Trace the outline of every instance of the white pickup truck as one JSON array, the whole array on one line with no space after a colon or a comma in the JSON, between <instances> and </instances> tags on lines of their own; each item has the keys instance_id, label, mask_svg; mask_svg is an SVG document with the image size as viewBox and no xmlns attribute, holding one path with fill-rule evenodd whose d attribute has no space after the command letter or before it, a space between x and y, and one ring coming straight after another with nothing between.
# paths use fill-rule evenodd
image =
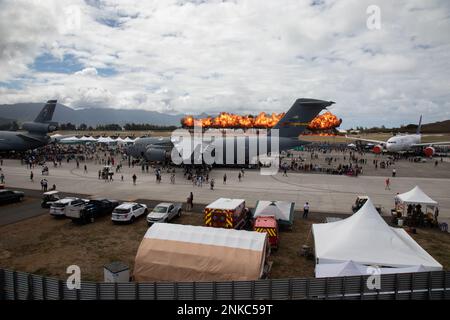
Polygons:
<instances>
[{"instance_id":1,"label":"white pickup truck","mask_svg":"<svg viewBox=\"0 0 450 320\"><path fill-rule=\"evenodd\" d=\"M154 209L147 216L147 223L150 225L157 222L168 222L172 220L173 218L181 216L182 209L181 208L181 204L179 203L175 204L173 203L169 203L163 202L165 203L161 203L154 207Z\"/></svg>"}]
</instances>

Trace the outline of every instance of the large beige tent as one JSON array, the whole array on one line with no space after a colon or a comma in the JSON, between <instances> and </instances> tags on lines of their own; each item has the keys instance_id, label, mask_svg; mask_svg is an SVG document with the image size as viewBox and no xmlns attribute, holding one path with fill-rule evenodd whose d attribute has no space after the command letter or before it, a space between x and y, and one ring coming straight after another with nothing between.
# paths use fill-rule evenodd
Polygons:
<instances>
[{"instance_id":1,"label":"large beige tent","mask_svg":"<svg viewBox=\"0 0 450 320\"><path fill-rule=\"evenodd\" d=\"M135 280L140 282L151 281L210 281L233 280L256 280L262 276L265 264L267 245L267 237L266 233L253 232L240 230L172 224L156 223L149 228L140 245L135 259L134 274Z\"/></svg>"},{"instance_id":2,"label":"large beige tent","mask_svg":"<svg viewBox=\"0 0 450 320\"><path fill-rule=\"evenodd\" d=\"M425 271L437 271L442 270L442 266L418 244L414 240L404 229L391 227L387 224L376 210L371 200L369 198L360 210L348 218L336 222L320 224L313 224L312 228L315 244L316 266L322 264L333 264L338 275L342 267L342 263L350 261L363 266L377 266L381 268L395 268L398 273L407 268L415 268ZM326 273L332 273L328 267Z\"/></svg>"}]
</instances>

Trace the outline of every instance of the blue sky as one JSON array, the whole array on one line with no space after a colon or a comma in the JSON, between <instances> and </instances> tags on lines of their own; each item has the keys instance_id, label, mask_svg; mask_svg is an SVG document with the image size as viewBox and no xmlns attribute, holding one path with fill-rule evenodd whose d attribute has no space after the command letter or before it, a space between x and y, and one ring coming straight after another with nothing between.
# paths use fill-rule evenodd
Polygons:
<instances>
[{"instance_id":1,"label":"blue sky","mask_svg":"<svg viewBox=\"0 0 450 320\"><path fill-rule=\"evenodd\" d=\"M391 126L416 122L421 113L426 123L450 118L450 58L450 4L443 0L422 1L418 0L379 1L351 0L291 0L269 1L250 0L222 1L193 1L83 0L45 1L5 0L0 2L0 89L2 103L41 102L54 98L73 108L93 107L134 108L173 113L214 113L225 111L241 113L285 112L297 98L308 97L336 101L331 110L343 119L342 127L367 126ZM374 3L379 10L380 29L368 29L367 22L373 13L367 9Z\"/></svg>"}]
</instances>

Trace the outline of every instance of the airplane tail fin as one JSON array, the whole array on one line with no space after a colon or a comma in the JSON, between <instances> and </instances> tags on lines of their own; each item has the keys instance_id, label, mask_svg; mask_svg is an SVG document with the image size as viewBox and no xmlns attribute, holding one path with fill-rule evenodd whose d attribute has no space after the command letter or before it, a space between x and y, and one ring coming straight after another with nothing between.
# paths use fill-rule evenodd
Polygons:
<instances>
[{"instance_id":1,"label":"airplane tail fin","mask_svg":"<svg viewBox=\"0 0 450 320\"><path fill-rule=\"evenodd\" d=\"M52 119L54 111L56 106L57 100L48 100L46 104L40 112L34 121L34 122L43 123L50 122Z\"/></svg>"},{"instance_id":2,"label":"airplane tail fin","mask_svg":"<svg viewBox=\"0 0 450 320\"><path fill-rule=\"evenodd\" d=\"M327 101L314 99L304 98L300 98L302 99L297 99L293 105L288 111L282 119L275 125L273 129L279 129L279 137L290 137L297 138L307 127L312 120L324 109L335 103L332 101Z\"/></svg>"},{"instance_id":3,"label":"airplane tail fin","mask_svg":"<svg viewBox=\"0 0 450 320\"><path fill-rule=\"evenodd\" d=\"M418 127L416 133L416 134L420 134L421 132L422 115L420 115L420 117Z\"/></svg>"}]
</instances>

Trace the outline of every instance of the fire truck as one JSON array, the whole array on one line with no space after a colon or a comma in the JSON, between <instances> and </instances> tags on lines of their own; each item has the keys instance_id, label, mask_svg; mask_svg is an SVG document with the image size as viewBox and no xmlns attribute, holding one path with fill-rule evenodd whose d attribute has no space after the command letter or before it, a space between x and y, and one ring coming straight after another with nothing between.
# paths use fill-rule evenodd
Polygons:
<instances>
[{"instance_id":1,"label":"fire truck","mask_svg":"<svg viewBox=\"0 0 450 320\"><path fill-rule=\"evenodd\" d=\"M278 224L275 216L259 216L255 218L253 230L259 232L263 233L267 233L269 243L271 248L277 249L278 248L279 238L279 233Z\"/></svg>"},{"instance_id":2,"label":"fire truck","mask_svg":"<svg viewBox=\"0 0 450 320\"><path fill-rule=\"evenodd\" d=\"M245 205L245 199L239 199L219 198L205 207L204 212L204 220L205 226L225 228L234 229L243 229L246 225L248 220L249 212Z\"/></svg>"}]
</instances>

